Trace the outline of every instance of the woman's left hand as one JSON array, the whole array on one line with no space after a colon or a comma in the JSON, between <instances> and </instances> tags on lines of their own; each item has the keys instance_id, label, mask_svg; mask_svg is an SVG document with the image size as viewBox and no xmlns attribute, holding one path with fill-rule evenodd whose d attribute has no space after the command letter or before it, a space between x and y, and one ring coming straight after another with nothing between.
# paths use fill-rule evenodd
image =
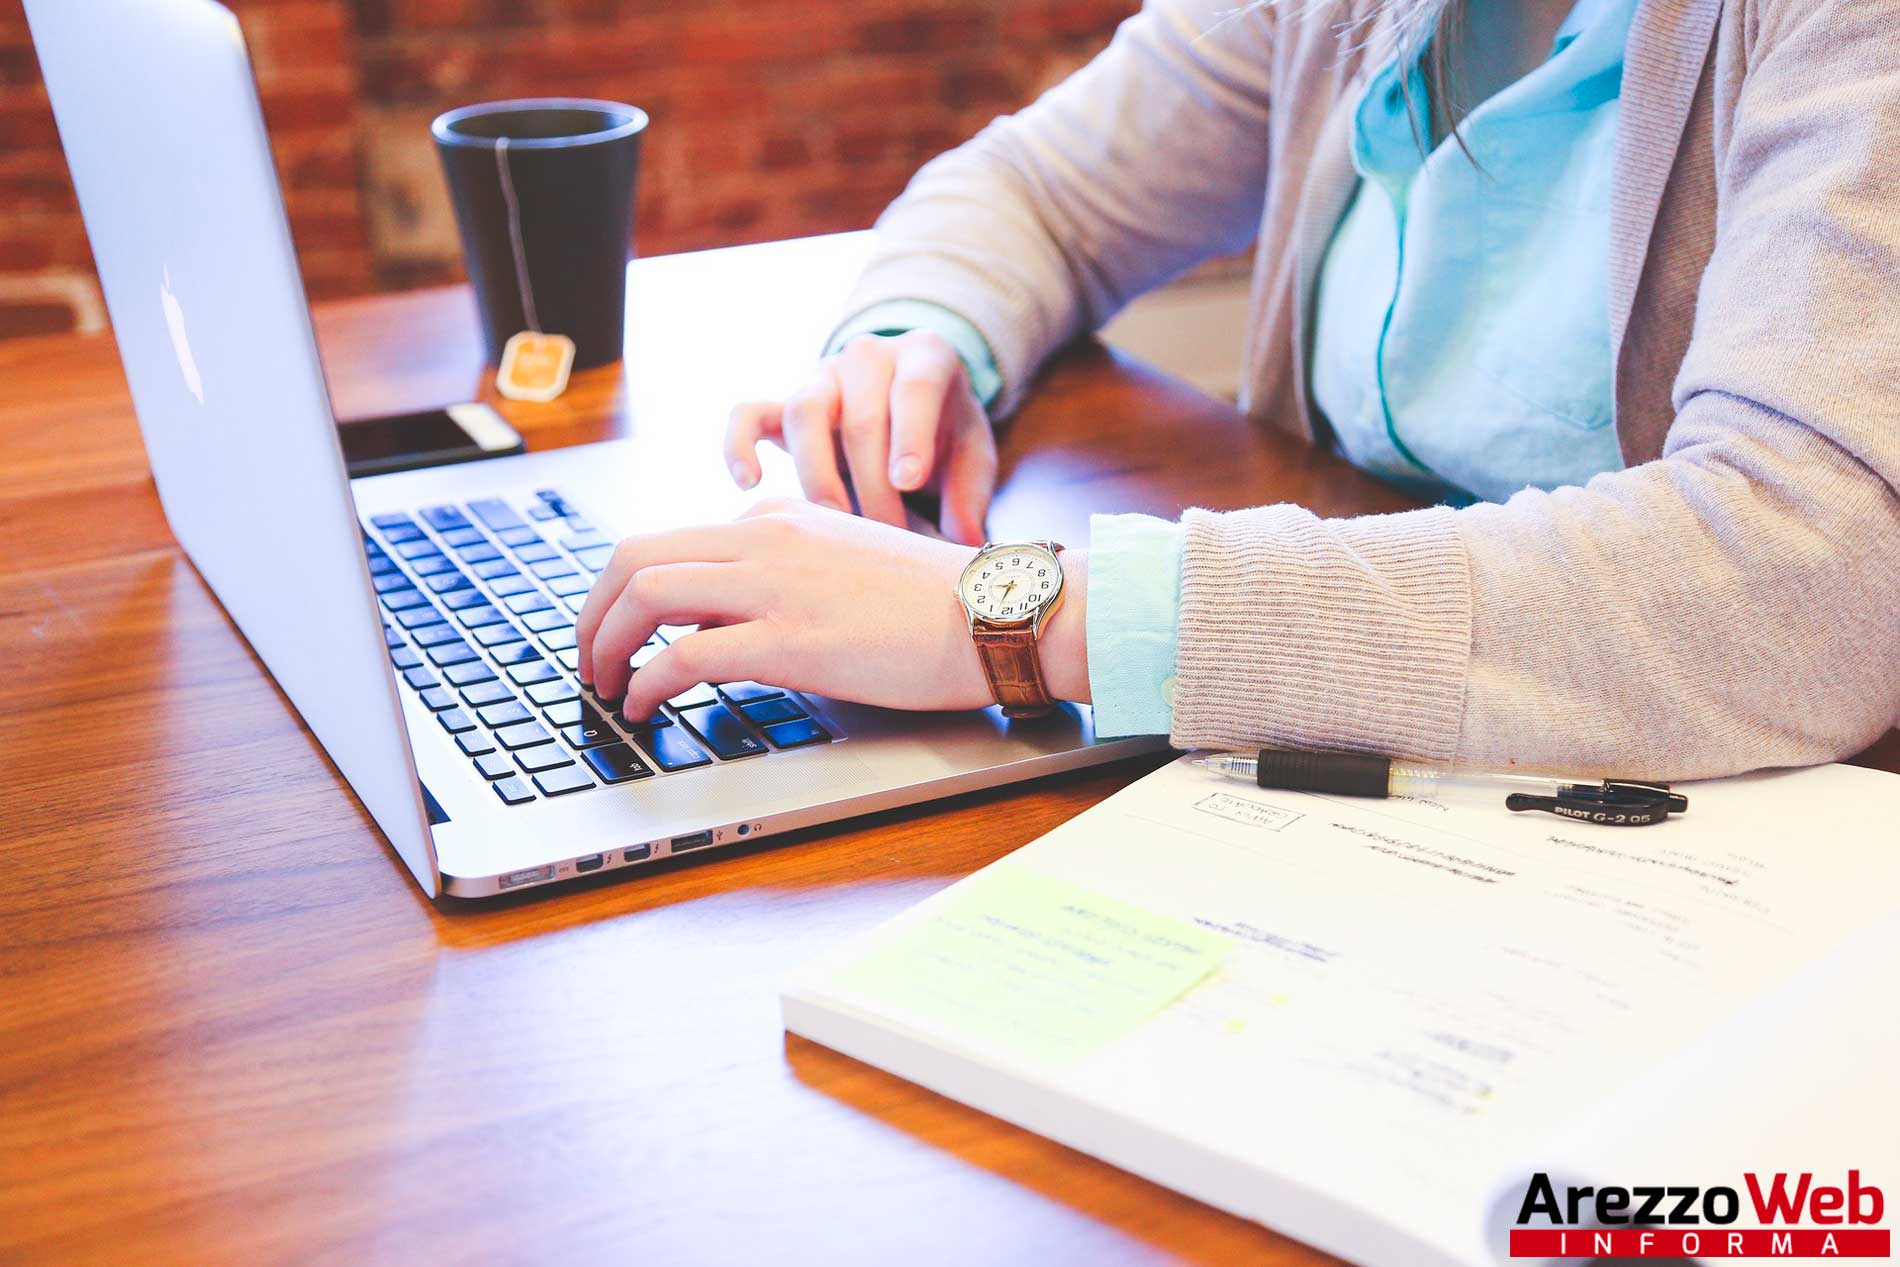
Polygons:
<instances>
[{"instance_id":1,"label":"woman's left hand","mask_svg":"<svg viewBox=\"0 0 1900 1267\"><path fill-rule=\"evenodd\" d=\"M734 523L630 537L621 542L590 593L577 622L580 676L603 700L627 696L621 710L629 718L649 717L661 703L699 683L751 680L875 705L913 709L973 709L993 702L955 588L971 549L792 499L763 501ZM1045 626L1041 654L1050 692L1060 698L1087 699L1087 671L1083 644L1084 552L1064 552L1065 602ZM635 673L628 660L662 625L701 626L672 642Z\"/></svg>"}]
</instances>

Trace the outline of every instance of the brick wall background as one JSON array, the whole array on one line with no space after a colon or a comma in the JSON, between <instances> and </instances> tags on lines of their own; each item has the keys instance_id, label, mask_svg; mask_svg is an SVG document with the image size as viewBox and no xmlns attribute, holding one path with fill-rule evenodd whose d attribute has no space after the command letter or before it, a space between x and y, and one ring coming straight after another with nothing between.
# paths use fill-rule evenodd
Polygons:
<instances>
[{"instance_id":1,"label":"brick wall background","mask_svg":"<svg viewBox=\"0 0 1900 1267\"><path fill-rule=\"evenodd\" d=\"M650 112L637 217L638 249L651 254L866 227L920 163L1038 94L1101 47L1138 0L230 0L247 33L308 289L317 299L459 279L459 251L426 124L440 110L477 100L534 95L596 96L632 102ZM91 260L18 0L0 0L0 336L104 326Z\"/></svg>"}]
</instances>

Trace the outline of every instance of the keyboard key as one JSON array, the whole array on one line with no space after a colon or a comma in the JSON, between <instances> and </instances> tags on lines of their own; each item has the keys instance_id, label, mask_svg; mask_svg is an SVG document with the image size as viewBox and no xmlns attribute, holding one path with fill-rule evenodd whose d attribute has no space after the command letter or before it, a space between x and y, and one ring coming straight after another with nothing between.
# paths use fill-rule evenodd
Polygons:
<instances>
[{"instance_id":1,"label":"keyboard key","mask_svg":"<svg viewBox=\"0 0 1900 1267\"><path fill-rule=\"evenodd\" d=\"M698 709L682 714L682 721L691 728L723 759L732 760L769 751L765 745L748 730L738 717L721 705L704 709Z\"/></svg>"},{"instance_id":2,"label":"keyboard key","mask_svg":"<svg viewBox=\"0 0 1900 1267\"><path fill-rule=\"evenodd\" d=\"M431 527L444 532L457 529L465 529L469 527L468 520L460 510L450 504L422 509L420 513L423 518Z\"/></svg>"},{"instance_id":3,"label":"keyboard key","mask_svg":"<svg viewBox=\"0 0 1900 1267\"><path fill-rule=\"evenodd\" d=\"M514 547L514 553L519 562L531 564L554 559L559 557L555 549L537 538L534 542Z\"/></svg>"},{"instance_id":4,"label":"keyboard key","mask_svg":"<svg viewBox=\"0 0 1900 1267\"><path fill-rule=\"evenodd\" d=\"M619 743L588 750L582 754L587 764L602 781L611 784L625 782L652 776L653 771L628 744Z\"/></svg>"},{"instance_id":5,"label":"keyboard key","mask_svg":"<svg viewBox=\"0 0 1900 1267\"><path fill-rule=\"evenodd\" d=\"M478 653L464 642L457 641L430 648L427 653L429 660L441 669L478 660Z\"/></svg>"},{"instance_id":6,"label":"keyboard key","mask_svg":"<svg viewBox=\"0 0 1900 1267\"><path fill-rule=\"evenodd\" d=\"M479 659L446 667L442 675L447 681L458 687L466 687L495 680L495 674Z\"/></svg>"},{"instance_id":7,"label":"keyboard key","mask_svg":"<svg viewBox=\"0 0 1900 1267\"><path fill-rule=\"evenodd\" d=\"M401 633L384 621L384 634L387 648L395 649L404 645Z\"/></svg>"},{"instance_id":8,"label":"keyboard key","mask_svg":"<svg viewBox=\"0 0 1900 1267\"><path fill-rule=\"evenodd\" d=\"M509 668L508 676L519 685L526 686L559 679L559 672L551 665L538 658L535 662L516 665Z\"/></svg>"},{"instance_id":9,"label":"keyboard key","mask_svg":"<svg viewBox=\"0 0 1900 1267\"><path fill-rule=\"evenodd\" d=\"M528 513L530 518L539 521L553 520L561 517L557 510L544 504L529 507Z\"/></svg>"},{"instance_id":10,"label":"keyboard key","mask_svg":"<svg viewBox=\"0 0 1900 1267\"><path fill-rule=\"evenodd\" d=\"M452 626L445 623L436 623L414 630L411 635L414 642L420 647L429 648L460 639L461 633Z\"/></svg>"},{"instance_id":11,"label":"keyboard key","mask_svg":"<svg viewBox=\"0 0 1900 1267\"><path fill-rule=\"evenodd\" d=\"M455 571L455 564L445 556L437 553L411 561L411 570L420 575L426 577Z\"/></svg>"},{"instance_id":12,"label":"keyboard key","mask_svg":"<svg viewBox=\"0 0 1900 1267\"><path fill-rule=\"evenodd\" d=\"M420 691L419 698L432 712L441 712L457 705L455 697L446 689L438 685L429 687Z\"/></svg>"},{"instance_id":13,"label":"keyboard key","mask_svg":"<svg viewBox=\"0 0 1900 1267\"><path fill-rule=\"evenodd\" d=\"M370 556L369 569L372 576L377 577L398 573L398 566L395 561L380 553Z\"/></svg>"},{"instance_id":14,"label":"keyboard key","mask_svg":"<svg viewBox=\"0 0 1900 1267\"><path fill-rule=\"evenodd\" d=\"M470 588L472 583L462 573L450 571L424 577L424 583L431 592L438 595Z\"/></svg>"},{"instance_id":15,"label":"keyboard key","mask_svg":"<svg viewBox=\"0 0 1900 1267\"><path fill-rule=\"evenodd\" d=\"M583 609L587 597L586 593L564 595L561 599L562 604L572 613L577 614Z\"/></svg>"},{"instance_id":16,"label":"keyboard key","mask_svg":"<svg viewBox=\"0 0 1900 1267\"><path fill-rule=\"evenodd\" d=\"M437 714L437 720L449 734L458 734L475 729L475 724L464 711L458 708L453 708Z\"/></svg>"},{"instance_id":17,"label":"keyboard key","mask_svg":"<svg viewBox=\"0 0 1900 1267\"><path fill-rule=\"evenodd\" d=\"M485 542L484 538L480 531L471 526L446 531L441 534L443 542L459 552L466 547Z\"/></svg>"},{"instance_id":18,"label":"keyboard key","mask_svg":"<svg viewBox=\"0 0 1900 1267\"><path fill-rule=\"evenodd\" d=\"M406 587L381 593L380 600L383 606L394 613L427 603L427 598L414 587Z\"/></svg>"},{"instance_id":19,"label":"keyboard key","mask_svg":"<svg viewBox=\"0 0 1900 1267\"><path fill-rule=\"evenodd\" d=\"M598 573L603 570L611 557L613 547L609 545L585 548L575 551L575 558L588 570Z\"/></svg>"},{"instance_id":20,"label":"keyboard key","mask_svg":"<svg viewBox=\"0 0 1900 1267\"><path fill-rule=\"evenodd\" d=\"M533 721L523 723L494 731L494 737L501 746L511 751L543 743L551 742L552 736L540 723Z\"/></svg>"},{"instance_id":21,"label":"keyboard key","mask_svg":"<svg viewBox=\"0 0 1900 1267\"><path fill-rule=\"evenodd\" d=\"M473 685L462 691L463 698L470 705L480 707L512 699L513 695L506 685L492 678L487 681Z\"/></svg>"},{"instance_id":22,"label":"keyboard key","mask_svg":"<svg viewBox=\"0 0 1900 1267\"><path fill-rule=\"evenodd\" d=\"M413 521L407 513L399 512L388 512L371 517L370 523L377 528L385 529L402 525L413 525Z\"/></svg>"},{"instance_id":23,"label":"keyboard key","mask_svg":"<svg viewBox=\"0 0 1900 1267\"><path fill-rule=\"evenodd\" d=\"M571 625L565 625L541 634L538 640L548 650L558 652L577 647L576 629Z\"/></svg>"},{"instance_id":24,"label":"keyboard key","mask_svg":"<svg viewBox=\"0 0 1900 1267\"><path fill-rule=\"evenodd\" d=\"M434 543L425 539L412 539L396 546L393 553L404 560L415 560L428 556L440 556L440 552ZM419 532L416 538L421 538Z\"/></svg>"},{"instance_id":25,"label":"keyboard key","mask_svg":"<svg viewBox=\"0 0 1900 1267\"><path fill-rule=\"evenodd\" d=\"M778 688L766 686L750 681L721 684L718 688L719 693L732 703L740 704L779 697L784 693Z\"/></svg>"},{"instance_id":26,"label":"keyboard key","mask_svg":"<svg viewBox=\"0 0 1900 1267\"><path fill-rule=\"evenodd\" d=\"M379 594L388 593L409 586L408 578L393 569L389 572L372 576L373 589Z\"/></svg>"},{"instance_id":27,"label":"keyboard key","mask_svg":"<svg viewBox=\"0 0 1900 1267\"><path fill-rule=\"evenodd\" d=\"M457 615L457 620L467 628L475 629L506 621L502 613L492 606L484 606L464 610Z\"/></svg>"},{"instance_id":28,"label":"keyboard key","mask_svg":"<svg viewBox=\"0 0 1900 1267\"><path fill-rule=\"evenodd\" d=\"M404 645L399 645L391 649L391 659L394 666L398 669L406 669L416 667L422 663L422 656L411 647Z\"/></svg>"},{"instance_id":29,"label":"keyboard key","mask_svg":"<svg viewBox=\"0 0 1900 1267\"><path fill-rule=\"evenodd\" d=\"M631 655L629 661L630 667L636 671L644 667L664 649L664 644L656 640L650 640Z\"/></svg>"},{"instance_id":30,"label":"keyboard key","mask_svg":"<svg viewBox=\"0 0 1900 1267\"><path fill-rule=\"evenodd\" d=\"M649 717L641 721L630 721L617 707L612 710L614 719L623 729L634 731L670 727L673 723L671 717L657 710Z\"/></svg>"},{"instance_id":31,"label":"keyboard key","mask_svg":"<svg viewBox=\"0 0 1900 1267\"><path fill-rule=\"evenodd\" d=\"M438 685L438 681L428 668L423 666L416 666L403 671L403 676L406 682L414 689L421 691Z\"/></svg>"},{"instance_id":32,"label":"keyboard key","mask_svg":"<svg viewBox=\"0 0 1900 1267\"><path fill-rule=\"evenodd\" d=\"M423 539L424 535L421 529L412 524L393 526L384 530L384 537L390 544L395 545L403 544Z\"/></svg>"},{"instance_id":33,"label":"keyboard key","mask_svg":"<svg viewBox=\"0 0 1900 1267\"><path fill-rule=\"evenodd\" d=\"M411 608L396 614L397 623L405 629L413 631L421 627L442 623L444 617L432 606L424 605Z\"/></svg>"},{"instance_id":34,"label":"keyboard key","mask_svg":"<svg viewBox=\"0 0 1900 1267\"><path fill-rule=\"evenodd\" d=\"M598 531L589 530L585 531L575 531L561 538L559 543L565 550L576 551L611 544Z\"/></svg>"},{"instance_id":35,"label":"keyboard key","mask_svg":"<svg viewBox=\"0 0 1900 1267\"><path fill-rule=\"evenodd\" d=\"M539 535L533 528L523 524L516 527L497 532L498 539L504 544L513 547L533 543L541 540Z\"/></svg>"},{"instance_id":36,"label":"keyboard key","mask_svg":"<svg viewBox=\"0 0 1900 1267\"><path fill-rule=\"evenodd\" d=\"M610 743L620 742L617 732L613 731L599 715L583 708L583 720L576 724L561 727L561 736L572 748L587 749Z\"/></svg>"},{"instance_id":37,"label":"keyboard key","mask_svg":"<svg viewBox=\"0 0 1900 1267\"><path fill-rule=\"evenodd\" d=\"M548 587L554 594L564 597L579 594L584 594L591 589L593 581L590 576L573 573L548 580Z\"/></svg>"},{"instance_id":38,"label":"keyboard key","mask_svg":"<svg viewBox=\"0 0 1900 1267\"><path fill-rule=\"evenodd\" d=\"M521 804L535 799L533 792L521 778L511 776L499 780L492 784L498 796L508 805Z\"/></svg>"},{"instance_id":39,"label":"keyboard key","mask_svg":"<svg viewBox=\"0 0 1900 1267\"><path fill-rule=\"evenodd\" d=\"M544 707L543 712L549 722L559 727L564 727L577 724L581 721L584 709L593 709L593 705L585 700L575 699L556 703Z\"/></svg>"},{"instance_id":40,"label":"keyboard key","mask_svg":"<svg viewBox=\"0 0 1900 1267\"><path fill-rule=\"evenodd\" d=\"M519 569L505 558L471 565L476 576L484 580L496 580L519 577ZM522 580L521 584L525 585L528 583Z\"/></svg>"},{"instance_id":41,"label":"keyboard key","mask_svg":"<svg viewBox=\"0 0 1900 1267\"><path fill-rule=\"evenodd\" d=\"M467 756L479 758L493 754L505 763L506 755L497 753L494 743L485 733L478 730L474 730L456 735L457 744Z\"/></svg>"},{"instance_id":42,"label":"keyboard key","mask_svg":"<svg viewBox=\"0 0 1900 1267\"><path fill-rule=\"evenodd\" d=\"M641 731L637 736L638 743L650 759L662 770L671 772L710 764L711 759L694 744L678 727Z\"/></svg>"},{"instance_id":43,"label":"keyboard key","mask_svg":"<svg viewBox=\"0 0 1900 1267\"><path fill-rule=\"evenodd\" d=\"M530 564L530 570L535 577L544 580L573 575L577 572L575 565L565 559L557 558Z\"/></svg>"},{"instance_id":44,"label":"keyboard key","mask_svg":"<svg viewBox=\"0 0 1900 1267\"><path fill-rule=\"evenodd\" d=\"M442 596L439 600L442 605L453 611L486 604L488 600L486 596L477 590L470 588L456 590Z\"/></svg>"},{"instance_id":45,"label":"keyboard key","mask_svg":"<svg viewBox=\"0 0 1900 1267\"><path fill-rule=\"evenodd\" d=\"M500 664L506 666L541 661L541 655L537 649L524 641L520 643L513 643L495 647L491 652Z\"/></svg>"},{"instance_id":46,"label":"keyboard key","mask_svg":"<svg viewBox=\"0 0 1900 1267\"><path fill-rule=\"evenodd\" d=\"M484 541L477 541L476 543L463 546L456 551L458 556L465 564L477 564L502 558L501 552L494 546Z\"/></svg>"},{"instance_id":47,"label":"keyboard key","mask_svg":"<svg viewBox=\"0 0 1900 1267\"><path fill-rule=\"evenodd\" d=\"M668 701L675 709L693 709L717 702L717 696L710 685L702 683L689 688Z\"/></svg>"},{"instance_id":48,"label":"keyboard key","mask_svg":"<svg viewBox=\"0 0 1900 1267\"><path fill-rule=\"evenodd\" d=\"M578 698L580 692L573 684L563 679L558 679L529 686L526 693L535 704L544 706Z\"/></svg>"},{"instance_id":49,"label":"keyboard key","mask_svg":"<svg viewBox=\"0 0 1900 1267\"><path fill-rule=\"evenodd\" d=\"M594 526L583 517L573 512L570 506L565 522L565 526L568 532L575 535L595 533Z\"/></svg>"},{"instance_id":50,"label":"keyboard key","mask_svg":"<svg viewBox=\"0 0 1900 1267\"><path fill-rule=\"evenodd\" d=\"M533 781L545 795L556 796L587 789L594 786L593 782L579 767L572 766L533 775Z\"/></svg>"},{"instance_id":51,"label":"keyboard key","mask_svg":"<svg viewBox=\"0 0 1900 1267\"><path fill-rule=\"evenodd\" d=\"M530 590L506 598L505 603L509 611L517 615L523 615L552 608L553 604L548 598L537 590Z\"/></svg>"},{"instance_id":52,"label":"keyboard key","mask_svg":"<svg viewBox=\"0 0 1900 1267\"><path fill-rule=\"evenodd\" d=\"M777 747L788 748L829 741L831 737L827 731L816 722L809 717L764 727L765 736Z\"/></svg>"},{"instance_id":53,"label":"keyboard key","mask_svg":"<svg viewBox=\"0 0 1900 1267\"><path fill-rule=\"evenodd\" d=\"M492 624L477 630L475 634L475 640L484 647L500 646L520 639L522 635L512 625L504 623Z\"/></svg>"},{"instance_id":54,"label":"keyboard key","mask_svg":"<svg viewBox=\"0 0 1900 1267\"><path fill-rule=\"evenodd\" d=\"M764 700L741 706L741 712L754 724L764 726L804 717L805 713L792 700L782 697Z\"/></svg>"},{"instance_id":55,"label":"keyboard key","mask_svg":"<svg viewBox=\"0 0 1900 1267\"><path fill-rule=\"evenodd\" d=\"M533 773L554 769L573 764L573 758L557 745L545 744L528 748L514 754L517 762L523 770Z\"/></svg>"},{"instance_id":56,"label":"keyboard key","mask_svg":"<svg viewBox=\"0 0 1900 1267\"><path fill-rule=\"evenodd\" d=\"M573 623L566 613L556 610L529 612L521 622L534 632L544 632L548 630L568 627Z\"/></svg>"},{"instance_id":57,"label":"keyboard key","mask_svg":"<svg viewBox=\"0 0 1900 1267\"><path fill-rule=\"evenodd\" d=\"M524 526L524 521L500 498L487 498L469 502L468 509L492 532L500 533L508 529Z\"/></svg>"},{"instance_id":58,"label":"keyboard key","mask_svg":"<svg viewBox=\"0 0 1900 1267\"><path fill-rule=\"evenodd\" d=\"M517 573L512 573L498 579L490 580L490 588L496 595L504 598L533 590L533 582Z\"/></svg>"},{"instance_id":59,"label":"keyboard key","mask_svg":"<svg viewBox=\"0 0 1900 1267\"><path fill-rule=\"evenodd\" d=\"M506 754L490 753L478 757L475 762L478 771L490 781L512 776L516 770L512 761ZM486 742L485 735L481 739Z\"/></svg>"},{"instance_id":60,"label":"keyboard key","mask_svg":"<svg viewBox=\"0 0 1900 1267\"><path fill-rule=\"evenodd\" d=\"M560 651L556 657L557 661L570 671L577 671L578 667L579 653L578 648L571 648Z\"/></svg>"},{"instance_id":61,"label":"keyboard key","mask_svg":"<svg viewBox=\"0 0 1900 1267\"><path fill-rule=\"evenodd\" d=\"M533 720L533 715L523 704L511 699L481 708L477 711L477 715L483 724L491 728L512 726L522 722Z\"/></svg>"}]
</instances>

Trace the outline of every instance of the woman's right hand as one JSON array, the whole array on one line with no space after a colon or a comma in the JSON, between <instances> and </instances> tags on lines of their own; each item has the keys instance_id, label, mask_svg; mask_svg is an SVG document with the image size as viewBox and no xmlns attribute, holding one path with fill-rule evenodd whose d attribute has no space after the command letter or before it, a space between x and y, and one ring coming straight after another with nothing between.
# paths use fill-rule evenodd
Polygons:
<instances>
[{"instance_id":1,"label":"woman's right hand","mask_svg":"<svg viewBox=\"0 0 1900 1267\"><path fill-rule=\"evenodd\" d=\"M853 490L862 515L900 527L907 526L901 494L935 485L942 499L941 531L951 540L976 546L985 540L984 522L996 484L997 456L991 423L969 384L963 364L952 346L939 335L921 330L894 336L860 335L820 363L812 380L782 402L752 402L734 408L726 436L726 456L734 479L743 488L752 488L762 476L755 448L761 439L771 439L791 454L806 496L817 504L849 512Z\"/></svg>"}]
</instances>

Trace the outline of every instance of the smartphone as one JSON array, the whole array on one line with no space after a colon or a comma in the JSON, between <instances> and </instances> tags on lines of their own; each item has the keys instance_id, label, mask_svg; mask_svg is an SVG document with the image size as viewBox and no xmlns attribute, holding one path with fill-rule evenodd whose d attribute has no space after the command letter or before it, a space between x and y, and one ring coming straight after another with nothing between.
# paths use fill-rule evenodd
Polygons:
<instances>
[{"instance_id":1,"label":"smartphone","mask_svg":"<svg viewBox=\"0 0 1900 1267\"><path fill-rule=\"evenodd\" d=\"M525 452L523 437L490 405L470 402L437 409L340 423L338 428L348 473L351 478L483 459Z\"/></svg>"}]
</instances>

